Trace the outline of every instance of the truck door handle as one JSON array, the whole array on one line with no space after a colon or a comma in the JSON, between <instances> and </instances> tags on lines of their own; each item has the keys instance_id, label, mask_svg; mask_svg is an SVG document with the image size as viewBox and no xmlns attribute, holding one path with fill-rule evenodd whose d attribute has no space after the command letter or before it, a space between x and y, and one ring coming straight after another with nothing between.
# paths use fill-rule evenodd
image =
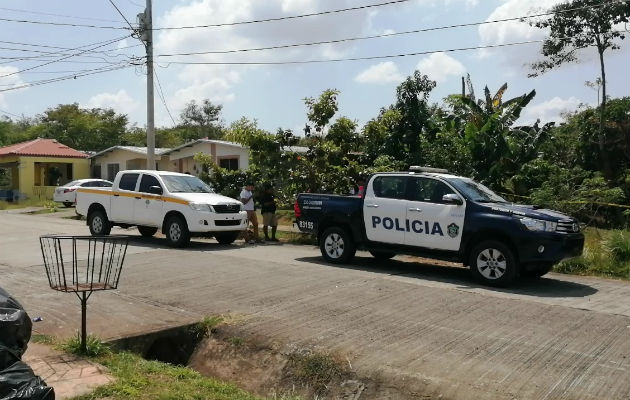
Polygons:
<instances>
[{"instance_id":1,"label":"truck door handle","mask_svg":"<svg viewBox=\"0 0 630 400\"><path fill-rule=\"evenodd\" d=\"M141 197L135 197L135 199L141 199Z\"/></svg>"},{"instance_id":2,"label":"truck door handle","mask_svg":"<svg viewBox=\"0 0 630 400\"><path fill-rule=\"evenodd\" d=\"M114 197L119 197L119 194L114 194Z\"/></svg>"},{"instance_id":3,"label":"truck door handle","mask_svg":"<svg viewBox=\"0 0 630 400\"><path fill-rule=\"evenodd\" d=\"M366 207L373 208L377 208L380 206L376 204L366 204Z\"/></svg>"},{"instance_id":4,"label":"truck door handle","mask_svg":"<svg viewBox=\"0 0 630 400\"><path fill-rule=\"evenodd\" d=\"M407 210L414 212L422 212L422 209L418 208L410 208Z\"/></svg>"}]
</instances>

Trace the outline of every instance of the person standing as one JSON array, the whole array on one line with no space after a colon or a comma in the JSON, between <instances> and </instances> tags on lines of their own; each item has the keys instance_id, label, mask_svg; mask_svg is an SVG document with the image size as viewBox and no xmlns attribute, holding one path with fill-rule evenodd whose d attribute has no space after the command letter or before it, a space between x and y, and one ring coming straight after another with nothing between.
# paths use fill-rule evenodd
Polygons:
<instances>
[{"instance_id":1,"label":"person standing","mask_svg":"<svg viewBox=\"0 0 630 400\"><path fill-rule=\"evenodd\" d=\"M240 201L244 204L244 209L247 213L248 219L251 223L253 227L253 232L254 236L253 240L250 240L249 243L252 244L259 241L257 216L255 210L254 197L254 185L250 182L248 182L243 189L240 194Z\"/></svg>"},{"instance_id":2,"label":"person standing","mask_svg":"<svg viewBox=\"0 0 630 400\"><path fill-rule=\"evenodd\" d=\"M277 220L276 211L277 207L274 193L272 185L266 185L264 192L260 198L261 206L261 210L263 221L263 231L266 241L272 241L276 242L279 240L276 238L277 224ZM268 233L268 227L271 226L271 239L269 238Z\"/></svg>"}]
</instances>

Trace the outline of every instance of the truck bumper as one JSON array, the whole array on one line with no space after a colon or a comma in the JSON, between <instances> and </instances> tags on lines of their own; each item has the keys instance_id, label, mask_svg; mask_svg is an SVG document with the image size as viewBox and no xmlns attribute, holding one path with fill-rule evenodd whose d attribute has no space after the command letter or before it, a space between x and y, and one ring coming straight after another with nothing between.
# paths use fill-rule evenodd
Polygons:
<instances>
[{"instance_id":1,"label":"truck bumper","mask_svg":"<svg viewBox=\"0 0 630 400\"><path fill-rule=\"evenodd\" d=\"M248 222L246 211L234 214L228 214L210 213L198 214L194 217L187 218L189 230L192 233L206 233L232 231L241 231L247 229Z\"/></svg>"},{"instance_id":2,"label":"truck bumper","mask_svg":"<svg viewBox=\"0 0 630 400\"><path fill-rule=\"evenodd\" d=\"M573 233L569 234L532 232L522 238L518 244L519 250L519 257L521 264L527 265L538 264L554 264L566 259L581 256L584 244L584 235L581 233Z\"/></svg>"}]
</instances>

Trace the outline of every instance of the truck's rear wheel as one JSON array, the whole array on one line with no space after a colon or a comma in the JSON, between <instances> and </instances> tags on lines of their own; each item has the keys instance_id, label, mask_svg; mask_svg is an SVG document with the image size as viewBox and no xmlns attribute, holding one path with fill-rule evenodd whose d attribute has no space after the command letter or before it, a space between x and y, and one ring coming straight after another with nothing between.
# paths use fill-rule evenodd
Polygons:
<instances>
[{"instance_id":1,"label":"truck's rear wheel","mask_svg":"<svg viewBox=\"0 0 630 400\"><path fill-rule=\"evenodd\" d=\"M137 226L139 227L137 227L140 234L144 237L150 237L154 236L158 229L157 227Z\"/></svg>"},{"instance_id":2,"label":"truck's rear wheel","mask_svg":"<svg viewBox=\"0 0 630 400\"><path fill-rule=\"evenodd\" d=\"M165 227L165 233L167 241L171 247L185 247L189 243L190 239L190 233L187 226L186 221L181 217L176 215L170 217L167 221Z\"/></svg>"},{"instance_id":3,"label":"truck's rear wheel","mask_svg":"<svg viewBox=\"0 0 630 400\"><path fill-rule=\"evenodd\" d=\"M336 227L332 227L325 230L320 240L320 250L325 260L331 263L345 263L350 261L354 257L356 250L352 237L346 230Z\"/></svg>"},{"instance_id":4,"label":"truck's rear wheel","mask_svg":"<svg viewBox=\"0 0 630 400\"><path fill-rule=\"evenodd\" d=\"M88 218L88 224L91 234L95 236L109 235L111 231L111 225L109 221L105 212L97 209L89 213Z\"/></svg>"},{"instance_id":5,"label":"truck's rear wheel","mask_svg":"<svg viewBox=\"0 0 630 400\"><path fill-rule=\"evenodd\" d=\"M517 262L510 248L501 242L493 240L487 240L476 245L471 252L469 261L471 272L476 279L486 285L498 287L503 287L511 284L517 275Z\"/></svg>"},{"instance_id":6,"label":"truck's rear wheel","mask_svg":"<svg viewBox=\"0 0 630 400\"><path fill-rule=\"evenodd\" d=\"M233 243L239 236L240 235L240 231L236 231L232 232L224 232L216 233L215 235L215 239L216 239L218 243L225 245Z\"/></svg>"}]
</instances>

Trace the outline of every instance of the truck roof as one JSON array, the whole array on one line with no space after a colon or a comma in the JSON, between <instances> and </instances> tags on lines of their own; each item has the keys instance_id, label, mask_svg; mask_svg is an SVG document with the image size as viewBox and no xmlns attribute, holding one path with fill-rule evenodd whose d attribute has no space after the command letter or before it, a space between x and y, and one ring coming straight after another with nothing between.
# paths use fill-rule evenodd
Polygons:
<instances>
[{"instance_id":1,"label":"truck roof","mask_svg":"<svg viewBox=\"0 0 630 400\"><path fill-rule=\"evenodd\" d=\"M428 176L444 178L459 178L468 179L470 178L455 175L446 173L423 172L417 172L402 171L398 172L378 172L373 175L401 175L424 176Z\"/></svg>"},{"instance_id":2,"label":"truck roof","mask_svg":"<svg viewBox=\"0 0 630 400\"><path fill-rule=\"evenodd\" d=\"M185 176L190 176L192 175L182 173L169 171L151 170L124 170L119 172L130 173L154 173L162 175L166 175Z\"/></svg>"}]
</instances>

